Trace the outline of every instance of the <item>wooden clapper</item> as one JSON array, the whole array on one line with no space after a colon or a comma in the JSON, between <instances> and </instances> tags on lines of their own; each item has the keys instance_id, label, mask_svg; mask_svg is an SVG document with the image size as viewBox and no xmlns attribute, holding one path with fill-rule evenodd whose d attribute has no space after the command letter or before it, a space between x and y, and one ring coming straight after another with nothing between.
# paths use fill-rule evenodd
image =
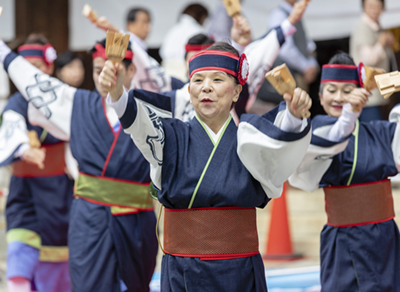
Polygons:
<instances>
[{"instance_id":1,"label":"wooden clapper","mask_svg":"<svg viewBox=\"0 0 400 292\"><path fill-rule=\"evenodd\" d=\"M223 0L223 3L229 16L233 18L239 16L241 13L241 7L240 0ZM305 0L303 1L308 3L311 0Z\"/></svg>"},{"instance_id":2,"label":"wooden clapper","mask_svg":"<svg viewBox=\"0 0 400 292\"><path fill-rule=\"evenodd\" d=\"M86 17L93 23L95 23L97 21L98 17L97 12L92 9L88 4L85 4L82 11L82 14Z\"/></svg>"},{"instance_id":3,"label":"wooden clapper","mask_svg":"<svg viewBox=\"0 0 400 292\"><path fill-rule=\"evenodd\" d=\"M378 88L382 96L386 99L390 97L393 93L398 92L400 91L400 73L399 71L395 71L389 73L377 75L375 76L375 80Z\"/></svg>"},{"instance_id":4,"label":"wooden clapper","mask_svg":"<svg viewBox=\"0 0 400 292\"><path fill-rule=\"evenodd\" d=\"M378 75L385 73L385 70L380 68L375 68L363 65L361 62L358 69L359 70L362 83L363 87L364 88L368 91L370 91L376 88L377 84L375 80L375 76Z\"/></svg>"},{"instance_id":5,"label":"wooden clapper","mask_svg":"<svg viewBox=\"0 0 400 292\"><path fill-rule=\"evenodd\" d=\"M107 31L106 42L106 53L107 59L111 61L114 65L117 63L121 62L124 58L126 54L127 48L129 44L129 35L127 34L118 33L118 32ZM114 87L112 85L111 87L111 91L113 91Z\"/></svg>"},{"instance_id":6,"label":"wooden clapper","mask_svg":"<svg viewBox=\"0 0 400 292\"><path fill-rule=\"evenodd\" d=\"M29 140L29 144L31 148L34 148L39 149L41 147L41 143L39 139L36 131L32 130L31 130L27 132L27 133Z\"/></svg>"},{"instance_id":7,"label":"wooden clapper","mask_svg":"<svg viewBox=\"0 0 400 292\"><path fill-rule=\"evenodd\" d=\"M229 16L233 18L239 16L241 13L241 8L240 1L238 0L223 0L223 4L224 4L226 9Z\"/></svg>"},{"instance_id":8,"label":"wooden clapper","mask_svg":"<svg viewBox=\"0 0 400 292\"><path fill-rule=\"evenodd\" d=\"M106 44L106 54L107 58L113 62L113 64L115 64L122 61L125 57L129 42L129 35L127 34L118 33L118 32L107 31Z\"/></svg>"},{"instance_id":9,"label":"wooden clapper","mask_svg":"<svg viewBox=\"0 0 400 292\"><path fill-rule=\"evenodd\" d=\"M359 75L361 79L362 87L368 91L370 91L376 88L377 84L374 77L380 74L385 73L385 70L380 68L375 68L367 66L366 66L362 63L360 63L358 67ZM359 112L363 109L360 105L357 109L358 113Z\"/></svg>"},{"instance_id":10,"label":"wooden clapper","mask_svg":"<svg viewBox=\"0 0 400 292\"><path fill-rule=\"evenodd\" d=\"M281 65L276 67L270 71L265 75L265 77L271 84L280 95L284 95L286 93L290 94L293 96L295 88L296 88L296 83L293 77L286 64L285 63ZM302 113L303 118L307 118L311 115L309 111L306 112Z\"/></svg>"}]
</instances>

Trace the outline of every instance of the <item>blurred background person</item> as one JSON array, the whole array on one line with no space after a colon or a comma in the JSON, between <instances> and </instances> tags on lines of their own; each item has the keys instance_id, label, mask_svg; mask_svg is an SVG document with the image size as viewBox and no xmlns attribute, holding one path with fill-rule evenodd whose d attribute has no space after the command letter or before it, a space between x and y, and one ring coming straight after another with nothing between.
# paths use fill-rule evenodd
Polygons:
<instances>
[{"instance_id":1,"label":"blurred background person","mask_svg":"<svg viewBox=\"0 0 400 292\"><path fill-rule=\"evenodd\" d=\"M108 30L130 34L130 41L137 45L143 50L147 52L148 50L148 46L146 42L151 29L151 17L150 13L147 9L140 7L135 7L130 9L127 15L126 20L126 31L120 29L109 21L106 16L100 16L94 24L99 28L107 31Z\"/></svg>"},{"instance_id":2,"label":"blurred background person","mask_svg":"<svg viewBox=\"0 0 400 292\"><path fill-rule=\"evenodd\" d=\"M208 11L202 4L190 4L184 9L177 22L167 33L161 45L159 53L162 59L162 65L168 73L172 76L182 80L187 80L185 56L185 46L190 38L195 35L201 33L205 33L205 30L203 26L204 22L208 16Z\"/></svg>"},{"instance_id":3,"label":"blurred background person","mask_svg":"<svg viewBox=\"0 0 400 292\"><path fill-rule=\"evenodd\" d=\"M55 62L55 67L56 77L65 83L73 87L79 88L82 84L84 80L85 74L85 69L83 61L81 57L70 51L66 51L58 56Z\"/></svg>"},{"instance_id":4,"label":"blurred background person","mask_svg":"<svg viewBox=\"0 0 400 292\"><path fill-rule=\"evenodd\" d=\"M230 39L230 35L231 29L233 25L233 20L228 14L222 0L220 0L216 7L215 11L211 15L209 20L208 27L207 31L209 36L213 38L216 41L221 41L225 39Z\"/></svg>"},{"instance_id":5,"label":"blurred background person","mask_svg":"<svg viewBox=\"0 0 400 292\"><path fill-rule=\"evenodd\" d=\"M20 92L16 92L10 98L2 114L3 120L0 127L0 166L13 164L13 174L10 182L6 208L7 238L7 275L8 292L31 292L31 287L36 287L38 291L61 292L70 292L71 288L69 272L67 238L69 223L69 215L73 191L73 180L69 177L66 147L63 142L50 134L41 127L32 125L28 119L31 103L27 102ZM19 54L34 66L46 74L52 75L54 71L54 61L57 56L55 50L44 36L40 34L30 34L24 45L18 48ZM39 90L43 92L53 89L41 79L43 74L36 75L39 88L43 84ZM27 87L27 92L35 91L35 86ZM35 133L37 141L30 138L31 133Z\"/></svg>"},{"instance_id":6,"label":"blurred background person","mask_svg":"<svg viewBox=\"0 0 400 292\"><path fill-rule=\"evenodd\" d=\"M283 63L287 64L289 68L295 76L297 84L304 89L307 90L308 85L315 80L319 71L319 66L316 59L311 54L316 50L316 46L314 42L307 38L305 30L303 26L302 19L295 24L296 32L291 36L287 38L281 49L279 56L275 62L274 67ZM281 0L278 6L270 12L268 25L270 29L280 25L290 14L293 9L293 6L297 0Z\"/></svg>"},{"instance_id":7,"label":"blurred background person","mask_svg":"<svg viewBox=\"0 0 400 292\"><path fill-rule=\"evenodd\" d=\"M307 91L309 91L309 85L316 80L319 72L319 65L313 54L316 49L316 45L312 40L307 38L305 30L303 26L302 19L293 25L296 29L296 32L292 35L286 38L285 42L282 46L279 55L276 59L272 67L273 68L282 64L286 63L288 67L295 79L297 85ZM258 97L262 102L257 106L262 106L264 112L272 109L283 100L283 97L279 94L277 92L267 80L265 80L258 93ZM278 6L271 11L268 20L268 25L269 29L280 25L290 14L293 10L293 7L297 0L281 0Z\"/></svg>"},{"instance_id":8,"label":"blurred background person","mask_svg":"<svg viewBox=\"0 0 400 292\"><path fill-rule=\"evenodd\" d=\"M391 46L396 42L392 33L383 31L380 25L379 19L381 14L384 9L385 0L362 0L363 14L354 28L350 38L350 53L356 63L363 62L365 65L384 69L387 73L398 69L395 57ZM384 99L380 94L378 89L374 89L368 103L361 113L360 121L382 120L382 115L381 111L383 107L389 103L389 99Z\"/></svg>"},{"instance_id":9,"label":"blurred background person","mask_svg":"<svg viewBox=\"0 0 400 292\"><path fill-rule=\"evenodd\" d=\"M128 12L126 22L126 30L132 34L133 34L132 38L143 50L147 51L148 47L145 41L146 41L151 29L151 17L150 13L147 9L140 7L134 7Z\"/></svg>"},{"instance_id":10,"label":"blurred background person","mask_svg":"<svg viewBox=\"0 0 400 292\"><path fill-rule=\"evenodd\" d=\"M288 67L295 79L297 85L307 91L309 91L309 85L316 80L319 72L319 65L313 54L316 49L316 45L312 40L307 38L303 24L301 19L294 26L296 30L294 34L286 38L278 56L272 66L273 68L282 64L286 63ZM272 86L266 79L258 92L257 106L261 112L266 112L272 109L284 99ZM281 0L278 6L273 9L270 14L268 20L268 25L269 29L280 25L290 14L294 10L294 6L297 0Z\"/></svg>"},{"instance_id":11,"label":"blurred background person","mask_svg":"<svg viewBox=\"0 0 400 292\"><path fill-rule=\"evenodd\" d=\"M231 39L231 31L233 24L233 20L228 14L222 0L220 0L211 16L210 15L209 21L207 25L207 32L209 36L217 42L229 39ZM242 4L243 0L238 1Z\"/></svg>"}]
</instances>

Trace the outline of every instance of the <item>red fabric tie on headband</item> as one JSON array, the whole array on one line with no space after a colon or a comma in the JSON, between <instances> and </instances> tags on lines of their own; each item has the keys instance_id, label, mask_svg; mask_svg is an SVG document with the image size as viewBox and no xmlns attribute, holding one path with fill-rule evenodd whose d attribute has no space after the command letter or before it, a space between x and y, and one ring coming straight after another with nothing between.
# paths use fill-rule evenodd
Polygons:
<instances>
[{"instance_id":1,"label":"red fabric tie on headband","mask_svg":"<svg viewBox=\"0 0 400 292\"><path fill-rule=\"evenodd\" d=\"M94 46L96 50L97 51L93 52L92 57L94 59L98 57L103 58L104 60L108 60L107 59L105 51L105 48L99 43Z\"/></svg>"},{"instance_id":2,"label":"red fabric tie on headband","mask_svg":"<svg viewBox=\"0 0 400 292\"><path fill-rule=\"evenodd\" d=\"M187 52L194 51L198 52L196 51L201 51L211 46L212 45L213 45L213 43L211 44L202 44L198 45L188 44L185 45L185 51Z\"/></svg>"},{"instance_id":3,"label":"red fabric tie on headband","mask_svg":"<svg viewBox=\"0 0 400 292\"><path fill-rule=\"evenodd\" d=\"M94 59L98 57L102 58L105 60L107 60L106 51L104 47L100 44L98 43L94 46L96 50L97 51L93 52L92 57ZM133 52L128 50L127 49L124 59L133 60Z\"/></svg>"}]
</instances>

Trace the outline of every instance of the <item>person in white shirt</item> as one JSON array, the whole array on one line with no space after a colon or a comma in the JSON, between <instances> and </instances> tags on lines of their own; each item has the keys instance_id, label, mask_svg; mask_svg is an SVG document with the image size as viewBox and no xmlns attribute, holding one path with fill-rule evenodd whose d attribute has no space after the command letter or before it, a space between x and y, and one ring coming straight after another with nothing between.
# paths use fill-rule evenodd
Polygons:
<instances>
[{"instance_id":1,"label":"person in white shirt","mask_svg":"<svg viewBox=\"0 0 400 292\"><path fill-rule=\"evenodd\" d=\"M185 46L190 38L195 35L201 33L206 33L203 24L208 15L207 9L203 6L199 4L191 4L185 8L180 16L178 21L167 33L161 45L159 53L163 60L162 64L166 71L172 76L185 81L187 78L186 72L185 51Z\"/></svg>"},{"instance_id":2,"label":"person in white shirt","mask_svg":"<svg viewBox=\"0 0 400 292\"><path fill-rule=\"evenodd\" d=\"M364 12L354 28L350 38L350 53L357 64L361 62L365 65L384 69L388 72L396 70L397 66L394 54L391 47L394 42L394 37L392 33L382 31L379 21L380 16L384 8L384 0L363 0L362 3ZM388 100L385 100L380 94L378 89L374 89L368 103L364 109L360 117L360 121L382 120L382 116L380 110L381 107L388 104Z\"/></svg>"},{"instance_id":3,"label":"person in white shirt","mask_svg":"<svg viewBox=\"0 0 400 292\"><path fill-rule=\"evenodd\" d=\"M126 30L134 35L134 40L143 50L147 51L148 47L145 41L150 33L151 27L151 17L150 13L147 9L140 7L135 7L130 10L127 15L126 24Z\"/></svg>"},{"instance_id":4,"label":"person in white shirt","mask_svg":"<svg viewBox=\"0 0 400 292\"><path fill-rule=\"evenodd\" d=\"M130 34L130 41L138 46L147 53L148 46L145 41L150 33L151 27L151 17L150 13L147 9L140 7L133 7L128 13L126 19L126 32L128 33ZM101 16L96 20L95 24L98 28L106 30L125 32L121 30L111 23L109 21L105 16Z\"/></svg>"}]
</instances>

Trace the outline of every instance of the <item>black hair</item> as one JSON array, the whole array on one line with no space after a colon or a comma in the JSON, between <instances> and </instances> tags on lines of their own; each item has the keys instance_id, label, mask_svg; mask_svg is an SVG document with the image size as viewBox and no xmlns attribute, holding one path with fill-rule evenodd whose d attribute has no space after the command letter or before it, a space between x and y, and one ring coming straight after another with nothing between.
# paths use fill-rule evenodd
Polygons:
<instances>
[{"instance_id":1,"label":"black hair","mask_svg":"<svg viewBox=\"0 0 400 292\"><path fill-rule=\"evenodd\" d=\"M348 54L342 51L340 51L334 55L329 61L328 64L347 65L351 65L355 66L356 65L352 57ZM320 93L322 97L324 83L320 84Z\"/></svg>"},{"instance_id":2,"label":"black hair","mask_svg":"<svg viewBox=\"0 0 400 292\"><path fill-rule=\"evenodd\" d=\"M231 45L229 43L225 42L221 41L223 42L216 42L205 50L213 50L229 52L234 54L238 56L240 56L238 51ZM228 75L234 79L236 85L240 83L239 82L237 78L229 74Z\"/></svg>"},{"instance_id":3,"label":"black hair","mask_svg":"<svg viewBox=\"0 0 400 292\"><path fill-rule=\"evenodd\" d=\"M194 3L196 4L191 4L186 7L183 11L182 14L186 14L192 17L201 25L204 20L204 19L208 17L208 10L202 5L198 3Z\"/></svg>"},{"instance_id":4,"label":"black hair","mask_svg":"<svg viewBox=\"0 0 400 292\"><path fill-rule=\"evenodd\" d=\"M223 42L216 42L205 50L213 50L224 51L232 53L238 56L240 56L238 51L231 45L229 43L225 42L221 41Z\"/></svg>"},{"instance_id":5,"label":"black hair","mask_svg":"<svg viewBox=\"0 0 400 292\"><path fill-rule=\"evenodd\" d=\"M188 40L187 44L194 45L199 45L212 44L216 42L211 38L205 34L201 33L200 33L193 36Z\"/></svg>"},{"instance_id":6,"label":"black hair","mask_svg":"<svg viewBox=\"0 0 400 292\"><path fill-rule=\"evenodd\" d=\"M124 64L125 70L126 68L127 70L131 63L132 65L132 60L126 59L124 58L122 62ZM105 49L106 45L106 39L104 39L101 41L96 42L96 44L101 44ZM95 47L93 46L90 50L89 52L93 54L96 50L97 51ZM127 51L132 51L131 47L131 43L129 42L127 49Z\"/></svg>"},{"instance_id":7,"label":"black hair","mask_svg":"<svg viewBox=\"0 0 400 292\"><path fill-rule=\"evenodd\" d=\"M385 6L385 0L380 0L378 1L382 2L383 8L384 10ZM364 10L365 1L366 0L362 0L362 7Z\"/></svg>"},{"instance_id":8,"label":"black hair","mask_svg":"<svg viewBox=\"0 0 400 292\"><path fill-rule=\"evenodd\" d=\"M84 64L83 58L70 51L66 51L64 52L58 56L55 62L55 66L58 70L63 68L64 66L69 64L70 63L74 60L77 59L81 61L82 65Z\"/></svg>"},{"instance_id":9,"label":"black hair","mask_svg":"<svg viewBox=\"0 0 400 292\"><path fill-rule=\"evenodd\" d=\"M27 38L25 42L25 45L28 44L45 45L49 43L48 39L42 34L38 33L31 33Z\"/></svg>"},{"instance_id":10,"label":"black hair","mask_svg":"<svg viewBox=\"0 0 400 292\"><path fill-rule=\"evenodd\" d=\"M193 36L188 40L187 44L190 45L203 45L212 44L216 42L211 38L205 34L201 33L200 33ZM187 56L187 51L185 54L185 60Z\"/></svg>"},{"instance_id":11,"label":"black hair","mask_svg":"<svg viewBox=\"0 0 400 292\"><path fill-rule=\"evenodd\" d=\"M342 51L340 51L334 55L329 61L328 64L349 65L356 65L352 57L348 54Z\"/></svg>"},{"instance_id":12,"label":"black hair","mask_svg":"<svg viewBox=\"0 0 400 292\"><path fill-rule=\"evenodd\" d=\"M126 19L127 22L134 22L136 21L137 13L142 12L146 13L148 15L149 19L150 20L151 20L151 16L149 11L146 9L142 7L134 7L136 8L132 8L128 13Z\"/></svg>"}]
</instances>

